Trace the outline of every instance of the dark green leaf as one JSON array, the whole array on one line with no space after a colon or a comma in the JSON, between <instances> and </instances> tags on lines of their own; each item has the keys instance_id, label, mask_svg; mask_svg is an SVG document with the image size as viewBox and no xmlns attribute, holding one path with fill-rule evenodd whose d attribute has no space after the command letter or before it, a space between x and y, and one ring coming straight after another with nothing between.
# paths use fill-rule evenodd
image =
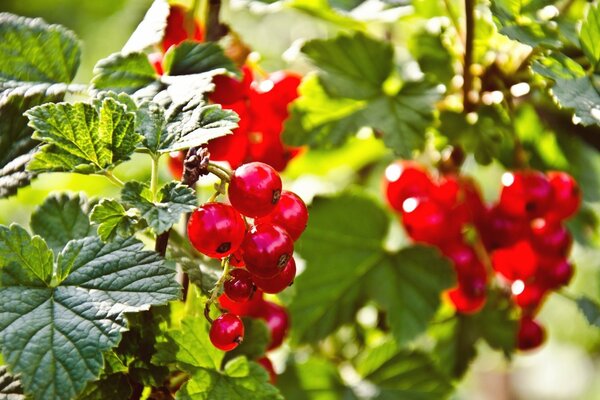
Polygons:
<instances>
[{"instance_id":1,"label":"dark green leaf","mask_svg":"<svg viewBox=\"0 0 600 400\"><path fill-rule=\"evenodd\" d=\"M363 354L356 362L357 371L363 378L376 385L378 393L375 399L384 400L402 399L407 400L438 400L447 398L453 391L452 384L436 367L432 360L424 353L397 348L396 344L392 341L387 341Z\"/></svg>"},{"instance_id":2,"label":"dark green leaf","mask_svg":"<svg viewBox=\"0 0 600 400\"><path fill-rule=\"evenodd\" d=\"M171 47L164 56L163 65L165 73L172 75L183 75L203 73L222 68L235 74L239 72L232 60L225 56L222 49L217 43L213 42L200 43L189 41L185 41L178 45Z\"/></svg>"},{"instance_id":3,"label":"dark green leaf","mask_svg":"<svg viewBox=\"0 0 600 400\"><path fill-rule=\"evenodd\" d=\"M19 156L0 169L0 198L7 197L16 194L17 190L22 187L28 185L35 175L35 174L29 171L26 171L26 167L33 157L33 154L26 154Z\"/></svg>"},{"instance_id":4,"label":"dark green leaf","mask_svg":"<svg viewBox=\"0 0 600 400\"><path fill-rule=\"evenodd\" d=\"M90 221L98 225L97 232L102 241L109 241L113 240L117 237L129 237L134 235L138 231L146 227L146 224L139 214L136 209L125 210L122 204L114 200L108 199L103 199L93 208L89 217Z\"/></svg>"},{"instance_id":5,"label":"dark green leaf","mask_svg":"<svg viewBox=\"0 0 600 400\"><path fill-rule=\"evenodd\" d=\"M388 42L376 40L360 32L350 36L341 35L336 38L327 40L311 40L303 46L302 50L320 70L320 81L325 90L330 97L341 97L364 100L377 96L381 93L383 84L393 70L393 48Z\"/></svg>"},{"instance_id":6,"label":"dark green leaf","mask_svg":"<svg viewBox=\"0 0 600 400\"><path fill-rule=\"evenodd\" d=\"M596 5L591 5L589 9L586 17L582 24L579 36L581 47L591 64L593 69L597 72L600 65L600 46L598 45L600 42L600 6Z\"/></svg>"},{"instance_id":7,"label":"dark green leaf","mask_svg":"<svg viewBox=\"0 0 600 400\"><path fill-rule=\"evenodd\" d=\"M99 110L89 103L70 103L47 104L33 108L26 113L30 121L29 125L35 130L33 137L45 143L34 157L28 168L35 171L70 171L82 173L101 173L128 159L142 137L134 132L135 115L127 111L126 106L110 98L105 98Z\"/></svg>"},{"instance_id":8,"label":"dark green leaf","mask_svg":"<svg viewBox=\"0 0 600 400\"><path fill-rule=\"evenodd\" d=\"M0 227L0 269L2 285L0 295L4 300L0 305L0 339L4 360L14 372L18 374L26 392L34 399L57 400L74 397L83 390L87 382L97 378L103 366L103 352L118 344L122 331L128 329L125 314L139 311L178 298L181 289L175 279L175 269L155 253L143 250L144 245L133 237L104 244L96 236L70 241L59 255L56 266L52 265L52 253L38 236L32 238L23 228L14 225L11 229Z\"/></svg>"},{"instance_id":9,"label":"dark green leaf","mask_svg":"<svg viewBox=\"0 0 600 400\"><path fill-rule=\"evenodd\" d=\"M424 30L411 37L409 44L409 48L412 54L419 63L422 72L429 76L433 82L440 83L448 85L456 73L453 67L454 59L444 44L442 38L443 32L435 34Z\"/></svg>"},{"instance_id":10,"label":"dark green leaf","mask_svg":"<svg viewBox=\"0 0 600 400\"><path fill-rule=\"evenodd\" d=\"M589 324L600 328L600 304L596 301L586 296L583 296L577 299L577 303L579 310L583 313L587 320Z\"/></svg>"},{"instance_id":11,"label":"dark green leaf","mask_svg":"<svg viewBox=\"0 0 600 400\"><path fill-rule=\"evenodd\" d=\"M117 373L105 376L98 380L99 381L90 382L81 394L76 399L83 400L127 399L131 396L132 390L127 374Z\"/></svg>"},{"instance_id":12,"label":"dark green leaf","mask_svg":"<svg viewBox=\"0 0 600 400\"><path fill-rule=\"evenodd\" d=\"M0 366L0 400L25 400L21 383L16 377L10 374L6 366Z\"/></svg>"},{"instance_id":13,"label":"dark green leaf","mask_svg":"<svg viewBox=\"0 0 600 400\"><path fill-rule=\"evenodd\" d=\"M126 183L122 191L122 200L127 205L138 209L143 217L156 234L160 234L171 228L175 223L179 222L181 214L193 211L197 205L197 201L194 190L187 186L177 182L170 182L161 189L159 199L155 203L151 201L151 194L148 187L141 183L132 181Z\"/></svg>"},{"instance_id":14,"label":"dark green leaf","mask_svg":"<svg viewBox=\"0 0 600 400\"><path fill-rule=\"evenodd\" d=\"M0 13L0 80L10 80L30 82L46 82L50 83L71 82L78 68L80 59L80 48L78 40L72 32L59 25L49 25L41 19L33 19L20 17L7 13Z\"/></svg>"},{"instance_id":15,"label":"dark green leaf","mask_svg":"<svg viewBox=\"0 0 600 400\"><path fill-rule=\"evenodd\" d=\"M50 248L57 254L61 251L68 242L75 239L80 239L91 235L94 231L89 222L88 215L90 212L90 206L87 199L84 195L71 195L63 193L48 197L45 201L31 216L30 224L34 233L43 237Z\"/></svg>"},{"instance_id":16,"label":"dark green leaf","mask_svg":"<svg viewBox=\"0 0 600 400\"><path fill-rule=\"evenodd\" d=\"M147 149L152 155L157 155L159 151L168 144L169 140L166 130L166 121L163 107L156 103L152 102L143 102L136 112L136 132L140 133L144 138L142 144L143 148Z\"/></svg>"},{"instance_id":17,"label":"dark green leaf","mask_svg":"<svg viewBox=\"0 0 600 400\"><path fill-rule=\"evenodd\" d=\"M117 92L133 93L142 88L156 81L159 77L150 63L146 54L141 52L137 53L130 53L126 55L120 53L116 53L106 58L99 61L94 68L94 77L92 81L93 86L97 89L111 90Z\"/></svg>"},{"instance_id":18,"label":"dark green leaf","mask_svg":"<svg viewBox=\"0 0 600 400\"><path fill-rule=\"evenodd\" d=\"M353 400L357 399L351 388L347 387L343 382L335 365L324 359L313 356L306 360L300 361L293 360L288 363L284 373L278 377L278 385L281 389L282 393L286 400Z\"/></svg>"},{"instance_id":19,"label":"dark green leaf","mask_svg":"<svg viewBox=\"0 0 600 400\"><path fill-rule=\"evenodd\" d=\"M167 19L169 15L170 9L169 3L165 0L155 0L146 13L143 19L137 27L122 49L122 53L125 54L140 52L152 46L157 44L162 40L167 23Z\"/></svg>"}]
</instances>

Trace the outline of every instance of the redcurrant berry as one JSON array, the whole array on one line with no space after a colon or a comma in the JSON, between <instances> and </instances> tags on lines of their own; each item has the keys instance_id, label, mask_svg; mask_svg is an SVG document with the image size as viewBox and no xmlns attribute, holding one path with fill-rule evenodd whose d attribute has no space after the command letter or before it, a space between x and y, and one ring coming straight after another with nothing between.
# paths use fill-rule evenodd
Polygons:
<instances>
[{"instance_id":1,"label":"redcurrant berry","mask_svg":"<svg viewBox=\"0 0 600 400\"><path fill-rule=\"evenodd\" d=\"M573 266L563 257L546 257L540 257L539 268L539 274L541 279L549 288L554 289L567 285L570 281L573 275Z\"/></svg>"},{"instance_id":2,"label":"redcurrant berry","mask_svg":"<svg viewBox=\"0 0 600 400\"><path fill-rule=\"evenodd\" d=\"M457 312L464 314L473 314L478 312L482 309L485 304L486 300L486 296L475 297L471 297L464 292L460 286L450 289L447 293L448 297L455 308Z\"/></svg>"},{"instance_id":3,"label":"redcurrant berry","mask_svg":"<svg viewBox=\"0 0 600 400\"><path fill-rule=\"evenodd\" d=\"M230 104L247 99L250 91L250 87L253 80L252 70L247 66L243 66L242 71L243 75L242 80L235 79L226 75L218 75L213 78L213 82L215 85L215 91L209 95L209 98L212 102L220 104Z\"/></svg>"},{"instance_id":4,"label":"redcurrant berry","mask_svg":"<svg viewBox=\"0 0 600 400\"><path fill-rule=\"evenodd\" d=\"M410 197L403 202L402 217L403 223L408 235L415 241L433 244L440 244L447 240L459 238L461 233L461 226L455 223L441 207L434 201L428 198L422 198Z\"/></svg>"},{"instance_id":5,"label":"redcurrant berry","mask_svg":"<svg viewBox=\"0 0 600 400\"><path fill-rule=\"evenodd\" d=\"M163 52L166 52L171 46L179 44L188 38L188 33L185 28L186 24L185 23L186 15L188 11L186 8L179 6L171 6L169 15L167 19L167 23L162 43Z\"/></svg>"},{"instance_id":6,"label":"redcurrant berry","mask_svg":"<svg viewBox=\"0 0 600 400\"><path fill-rule=\"evenodd\" d=\"M276 294L281 292L292 284L295 278L296 272L296 264L294 259L292 256L281 272L270 278L261 278L257 276L253 277L254 282L263 292L271 294Z\"/></svg>"},{"instance_id":7,"label":"redcurrant berry","mask_svg":"<svg viewBox=\"0 0 600 400\"><path fill-rule=\"evenodd\" d=\"M488 250L494 250L503 247L511 246L519 240L525 237L527 233L527 225L526 221L520 218L515 218L505 215L499 207L493 207L485 213L484 220L477 225L482 237L483 242Z\"/></svg>"},{"instance_id":8,"label":"redcurrant berry","mask_svg":"<svg viewBox=\"0 0 600 400\"><path fill-rule=\"evenodd\" d=\"M473 248L461 241L457 242L451 242L442 246L441 249L444 255L450 259L453 263L453 265L458 274L467 274L473 267L479 261Z\"/></svg>"},{"instance_id":9,"label":"redcurrant berry","mask_svg":"<svg viewBox=\"0 0 600 400\"><path fill-rule=\"evenodd\" d=\"M235 269L230 272L230 277L224 284L224 293L232 300L236 302L244 302L249 300L255 289L253 280L249 272L243 269Z\"/></svg>"},{"instance_id":10,"label":"redcurrant berry","mask_svg":"<svg viewBox=\"0 0 600 400\"><path fill-rule=\"evenodd\" d=\"M243 255L246 267L250 273L260 278L271 278L283 270L293 254L293 242L290 236L281 228L275 225L265 223L253 226L247 233L242 244Z\"/></svg>"},{"instance_id":11,"label":"redcurrant berry","mask_svg":"<svg viewBox=\"0 0 600 400\"><path fill-rule=\"evenodd\" d=\"M522 240L512 246L495 250L492 254L492 263L494 270L502 275L507 279L511 281L520 280L526 281L535 275L537 269L539 257L529 241Z\"/></svg>"},{"instance_id":12,"label":"redcurrant berry","mask_svg":"<svg viewBox=\"0 0 600 400\"><path fill-rule=\"evenodd\" d=\"M243 316L256 315L262 307L264 303L263 294L260 290L255 290L248 301L241 303L232 301L229 297L223 294L219 297L219 305L224 309L234 314L239 316Z\"/></svg>"},{"instance_id":13,"label":"redcurrant berry","mask_svg":"<svg viewBox=\"0 0 600 400\"><path fill-rule=\"evenodd\" d=\"M258 359L257 362L258 363L266 370L269 376L269 381L272 385L276 384L277 379L277 375L274 369L273 365L271 361L268 357L265 356Z\"/></svg>"},{"instance_id":14,"label":"redcurrant berry","mask_svg":"<svg viewBox=\"0 0 600 400\"><path fill-rule=\"evenodd\" d=\"M532 313L538 309L544 299L548 289L537 283L526 283L522 291L514 296L515 302L519 307L528 312Z\"/></svg>"},{"instance_id":15,"label":"redcurrant berry","mask_svg":"<svg viewBox=\"0 0 600 400\"><path fill-rule=\"evenodd\" d=\"M170 172L173 177L178 180L182 179L184 167L184 162L186 154L183 150L169 153L168 166Z\"/></svg>"},{"instance_id":16,"label":"redcurrant berry","mask_svg":"<svg viewBox=\"0 0 600 400\"><path fill-rule=\"evenodd\" d=\"M245 263L243 259L243 252L241 248L240 246L240 248L230 255L230 257L229 262L231 266L238 267L244 267Z\"/></svg>"},{"instance_id":17,"label":"redcurrant berry","mask_svg":"<svg viewBox=\"0 0 600 400\"><path fill-rule=\"evenodd\" d=\"M159 52L156 52L148 54L148 59L150 63L153 67L155 71L158 75L163 75L164 71L163 70L162 64L163 58L163 53Z\"/></svg>"},{"instance_id":18,"label":"redcurrant berry","mask_svg":"<svg viewBox=\"0 0 600 400\"><path fill-rule=\"evenodd\" d=\"M520 322L519 326L517 342L517 347L521 350L525 351L534 349L540 346L545 341L545 331L543 327L531 317L527 316L523 316Z\"/></svg>"},{"instance_id":19,"label":"redcurrant berry","mask_svg":"<svg viewBox=\"0 0 600 400\"><path fill-rule=\"evenodd\" d=\"M542 173L538 171L528 170L529 171L509 172L502 175L502 183L503 187L501 192L499 206L505 213L514 217L524 217L529 219L542 216L548 211L552 203L553 197L553 188L546 176Z\"/></svg>"},{"instance_id":20,"label":"redcurrant berry","mask_svg":"<svg viewBox=\"0 0 600 400\"><path fill-rule=\"evenodd\" d=\"M224 351L229 351L234 349L243 341L244 333L244 326L242 320L236 315L229 313L224 313L213 321L210 329L209 336L212 344L217 348Z\"/></svg>"},{"instance_id":21,"label":"redcurrant berry","mask_svg":"<svg viewBox=\"0 0 600 400\"><path fill-rule=\"evenodd\" d=\"M384 174L383 189L388 202L392 208L399 212L403 212L403 204L405 200L411 197L427 197L433 188L433 184L430 177L426 171L416 163L408 161L397 161L387 167Z\"/></svg>"},{"instance_id":22,"label":"redcurrant berry","mask_svg":"<svg viewBox=\"0 0 600 400\"><path fill-rule=\"evenodd\" d=\"M561 220L571 217L579 208L582 196L579 186L573 177L564 172L549 172L547 175L554 192L554 201L549 212L549 217Z\"/></svg>"},{"instance_id":23,"label":"redcurrant berry","mask_svg":"<svg viewBox=\"0 0 600 400\"><path fill-rule=\"evenodd\" d=\"M287 231L294 241L298 239L306 227L308 219L308 213L306 205L300 197L294 193L289 191L283 191L275 210L266 216L257 220L258 223L267 222L280 226Z\"/></svg>"},{"instance_id":24,"label":"redcurrant berry","mask_svg":"<svg viewBox=\"0 0 600 400\"><path fill-rule=\"evenodd\" d=\"M220 203L213 202L204 204L193 212L189 220L187 228L188 232L188 236L193 246L200 252L210 257L217 258L225 257L236 251L242 243L245 233L245 224L243 219L239 213L232 207L228 205Z\"/></svg>"},{"instance_id":25,"label":"redcurrant berry","mask_svg":"<svg viewBox=\"0 0 600 400\"><path fill-rule=\"evenodd\" d=\"M557 222L551 222L550 220L538 218L532 221L531 226L530 236L532 244L535 250L542 254L562 256L566 256L571 248L572 242L572 238L567 228L563 225Z\"/></svg>"},{"instance_id":26,"label":"redcurrant berry","mask_svg":"<svg viewBox=\"0 0 600 400\"><path fill-rule=\"evenodd\" d=\"M266 350L273 350L281 345L286 335L289 328L289 318L285 308L274 303L266 301L255 316L265 321L271 334L271 340Z\"/></svg>"},{"instance_id":27,"label":"redcurrant berry","mask_svg":"<svg viewBox=\"0 0 600 400\"><path fill-rule=\"evenodd\" d=\"M252 162L241 166L234 171L229 184L228 193L229 199L233 207L246 216L255 218L267 215L274 210L279 200L282 188L282 184L280 176L273 168L266 164L257 162Z\"/></svg>"}]
</instances>

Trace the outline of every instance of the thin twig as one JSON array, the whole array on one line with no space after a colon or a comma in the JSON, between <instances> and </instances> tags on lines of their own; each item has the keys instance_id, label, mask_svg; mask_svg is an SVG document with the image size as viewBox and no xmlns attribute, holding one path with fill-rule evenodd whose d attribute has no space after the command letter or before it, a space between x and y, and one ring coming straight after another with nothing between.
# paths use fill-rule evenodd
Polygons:
<instances>
[{"instance_id":1,"label":"thin twig","mask_svg":"<svg viewBox=\"0 0 600 400\"><path fill-rule=\"evenodd\" d=\"M474 110L475 105L470 100L469 95L472 89L473 79L471 71L471 66L473 62L473 53L475 30L474 12L475 10L475 0L465 0L465 8L466 30L465 47L463 67L463 104L465 113L468 113Z\"/></svg>"}]
</instances>

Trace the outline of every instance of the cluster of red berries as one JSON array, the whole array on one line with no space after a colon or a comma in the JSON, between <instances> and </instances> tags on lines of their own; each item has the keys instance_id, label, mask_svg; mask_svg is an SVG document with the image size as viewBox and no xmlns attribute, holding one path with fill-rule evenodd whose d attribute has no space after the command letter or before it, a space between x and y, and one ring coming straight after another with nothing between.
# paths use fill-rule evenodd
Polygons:
<instances>
[{"instance_id":1,"label":"cluster of red berries","mask_svg":"<svg viewBox=\"0 0 600 400\"><path fill-rule=\"evenodd\" d=\"M188 236L192 244L199 252L214 258L226 259L233 268L224 284L224 293L220 299L221 306L230 312L221 315L212 324L210 335L212 343L221 350L231 351L243 337L244 328L239 316L249 316L264 319L271 330L272 340L269 350L280 345L287 330L287 315L283 308L262 298L262 292L273 294L281 292L293 282L296 272L296 265L293 256L294 243L306 228L308 213L305 203L294 192L282 191L282 182L278 172L268 165L260 162L252 162L239 167L231 174L227 192L230 204L207 202L193 212L187 226ZM248 226L245 218L253 218L253 223Z\"/></svg>"},{"instance_id":2,"label":"cluster of red berries","mask_svg":"<svg viewBox=\"0 0 600 400\"><path fill-rule=\"evenodd\" d=\"M502 176L502 189L498 203L486 206L474 181L466 177L449 174L434 180L423 167L413 162L400 161L392 164L385 170L384 189L388 203L399 213L407 233L414 241L435 245L451 260L457 275L458 285L447 292L447 297L459 313L475 313L481 310L486 301L488 284L491 279L510 290L514 303L522 310L517 346L524 351L537 347L544 341L544 329L534 318L547 293L568 284L573 274L573 268L567 259L573 240L563 222L578 210L581 200L581 193L575 180L565 172L550 172L546 174L532 170L508 172ZM475 240L470 242L466 239L469 225L475 233Z\"/></svg>"}]
</instances>

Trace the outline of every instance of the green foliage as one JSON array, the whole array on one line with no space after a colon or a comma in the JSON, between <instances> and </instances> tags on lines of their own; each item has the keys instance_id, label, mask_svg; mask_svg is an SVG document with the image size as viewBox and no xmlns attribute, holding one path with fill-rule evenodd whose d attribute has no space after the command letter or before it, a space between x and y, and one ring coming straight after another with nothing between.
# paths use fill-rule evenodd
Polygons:
<instances>
[{"instance_id":1,"label":"green foliage","mask_svg":"<svg viewBox=\"0 0 600 400\"><path fill-rule=\"evenodd\" d=\"M146 13L143 19L132 34L122 50L122 54L126 54L140 52L152 46L157 44L162 40L167 23L167 19L170 11L169 3L165 0L154 0L152 4Z\"/></svg>"},{"instance_id":2,"label":"green foliage","mask_svg":"<svg viewBox=\"0 0 600 400\"><path fill-rule=\"evenodd\" d=\"M598 43L600 40L600 6L596 5L592 5L589 9L586 17L581 27L579 38L582 49L591 64L591 69L595 72L600 72L599 68L600 66L600 50Z\"/></svg>"},{"instance_id":3,"label":"green foliage","mask_svg":"<svg viewBox=\"0 0 600 400\"><path fill-rule=\"evenodd\" d=\"M167 334L167 341L158 345L158 352L154 358L155 362L167 364L175 363L178 367L190 374L191 378L181 389L177 394L177 399L204 400L219 398L237 400L245 400L251 398L270 400L275 399L282 399L277 389L267 383L267 373L258 364L248 361L243 357L238 357L226 363L222 370L221 367L225 353L213 347L208 337L208 322L203 318L185 318L181 324L181 329L170 330Z\"/></svg>"},{"instance_id":4,"label":"green foliage","mask_svg":"<svg viewBox=\"0 0 600 400\"><path fill-rule=\"evenodd\" d=\"M178 45L170 48L164 56L163 67L166 74L173 75L185 75L203 73L223 68L235 74L240 74L232 61L223 53L223 49L217 44L213 42L200 43L185 41Z\"/></svg>"},{"instance_id":5,"label":"green foliage","mask_svg":"<svg viewBox=\"0 0 600 400\"><path fill-rule=\"evenodd\" d=\"M98 109L87 103L50 103L30 109L26 114L30 120L30 125L35 131L33 137L45 143L35 155L28 167L32 171L67 171L88 174L94 173L101 174L129 158L142 138L134 132L135 115L127 110L124 105L110 98L105 98Z\"/></svg>"},{"instance_id":6,"label":"green foliage","mask_svg":"<svg viewBox=\"0 0 600 400\"><path fill-rule=\"evenodd\" d=\"M14 376L10 374L6 366L0 366L0 398L8 400L25 400L25 396L23 394L23 390L20 381Z\"/></svg>"},{"instance_id":7,"label":"green foliage","mask_svg":"<svg viewBox=\"0 0 600 400\"><path fill-rule=\"evenodd\" d=\"M135 232L146 227L146 222L142 219L137 209L132 209L126 210L122 204L112 199L102 199L93 209L88 219L93 223L98 224L97 231L99 237L104 241L109 241L114 240L117 236L124 237L134 236Z\"/></svg>"},{"instance_id":8,"label":"green foliage","mask_svg":"<svg viewBox=\"0 0 600 400\"><path fill-rule=\"evenodd\" d=\"M125 55L121 53L115 53L104 59L99 61L94 68L94 77L92 81L93 86L97 89L106 90L111 90L117 92L133 93L152 83L159 77L150 63L146 54L139 52Z\"/></svg>"},{"instance_id":9,"label":"green foliage","mask_svg":"<svg viewBox=\"0 0 600 400\"><path fill-rule=\"evenodd\" d=\"M434 400L447 398L452 392L453 387L449 380L438 370L432 360L425 353L398 348L394 341L387 341L371 349L356 360L357 371L363 378L376 385L378 392L375 399L382 400L402 399L411 400Z\"/></svg>"},{"instance_id":10,"label":"green foliage","mask_svg":"<svg viewBox=\"0 0 600 400\"><path fill-rule=\"evenodd\" d=\"M291 145L309 145L313 147L324 147L339 146L362 127L370 127L382 134L384 142L402 156L409 157L413 150L422 148L425 140L425 130L433 121L433 107L439 96L438 90L431 83L407 81L403 83L395 72L393 47L388 43L371 38L359 32L351 36L342 35L330 40L313 40L304 45L302 50L320 70L317 80L308 80L300 88L301 97L292 108L291 117L286 123L284 138Z\"/></svg>"},{"instance_id":11,"label":"green foliage","mask_svg":"<svg viewBox=\"0 0 600 400\"><path fill-rule=\"evenodd\" d=\"M583 296L577 299L577 304L580 310L586 318L589 324L600 327L600 304L594 300L586 296Z\"/></svg>"},{"instance_id":12,"label":"green foliage","mask_svg":"<svg viewBox=\"0 0 600 400\"><path fill-rule=\"evenodd\" d=\"M363 305L366 298L374 298L382 308L388 311L388 321L397 340L401 343L405 343L423 332L439 306L441 291L452 284L454 274L446 261L432 249L417 246L403 249L397 253L389 254L384 247L384 241L388 228L389 220L387 215L369 196L347 193L337 197L316 199L310 211L311 219L309 226L298 243L297 250L307 262L307 270L294 281L297 293L290 306L291 317L294 322L293 334L298 341L316 341L334 332L339 326L352 322L359 307Z\"/></svg>"}]
</instances>

